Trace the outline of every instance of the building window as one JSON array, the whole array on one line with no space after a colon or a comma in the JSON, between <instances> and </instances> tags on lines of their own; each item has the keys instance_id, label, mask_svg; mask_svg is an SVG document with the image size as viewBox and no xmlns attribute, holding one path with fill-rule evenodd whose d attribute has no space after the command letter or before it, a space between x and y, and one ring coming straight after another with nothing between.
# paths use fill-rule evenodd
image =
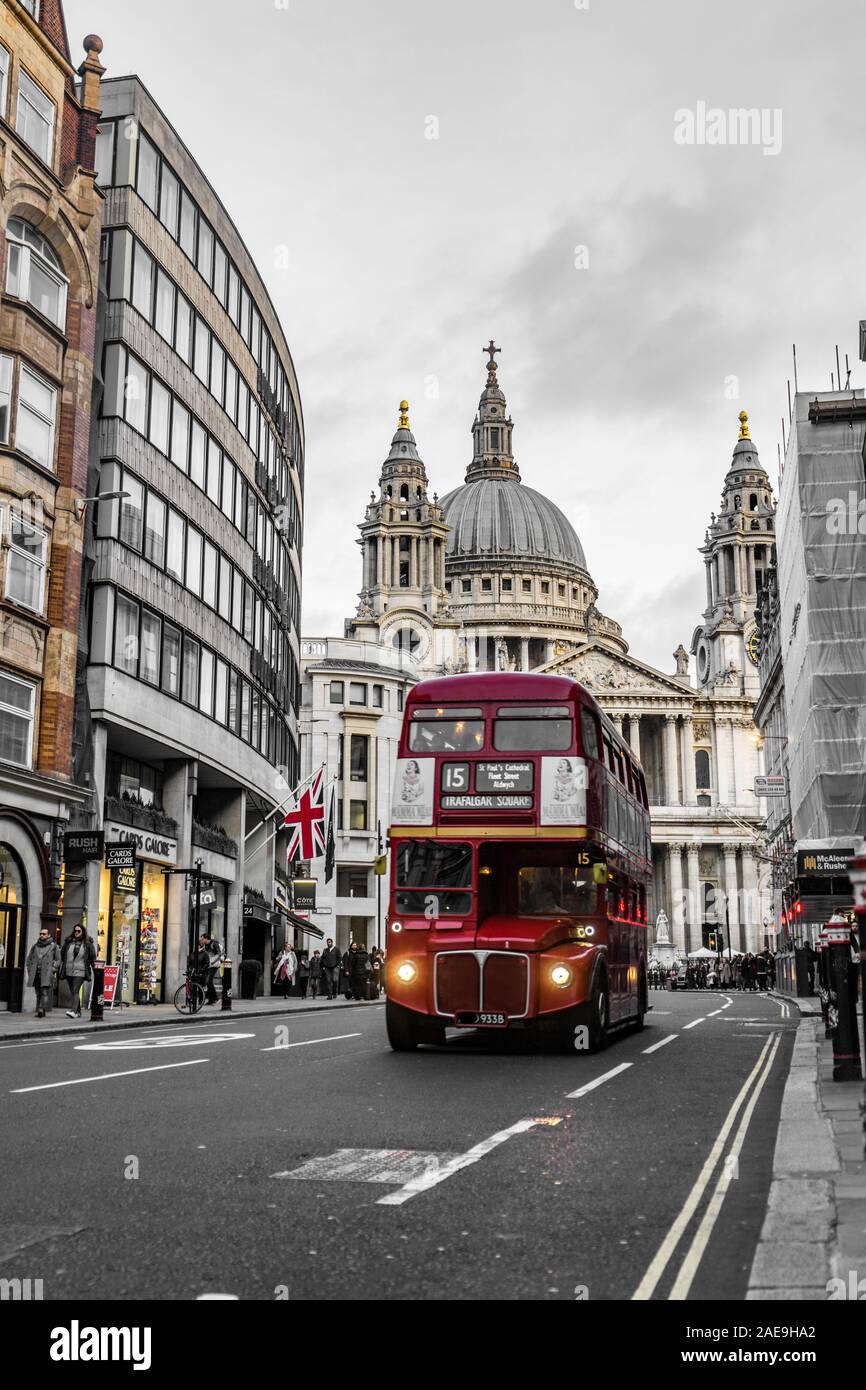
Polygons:
<instances>
[{"instance_id":1,"label":"building window","mask_svg":"<svg viewBox=\"0 0 866 1390\"><path fill-rule=\"evenodd\" d=\"M32 742L36 686L0 672L0 760L28 769L32 760Z\"/></svg>"},{"instance_id":2,"label":"building window","mask_svg":"<svg viewBox=\"0 0 866 1390\"><path fill-rule=\"evenodd\" d=\"M65 329L68 282L54 249L30 224L19 218L10 218L7 226L8 256L6 282L6 293L29 303L57 327Z\"/></svg>"},{"instance_id":3,"label":"building window","mask_svg":"<svg viewBox=\"0 0 866 1390\"><path fill-rule=\"evenodd\" d=\"M114 174L114 159L116 123L110 122L98 127L95 151L95 166L98 183L104 188L112 186Z\"/></svg>"},{"instance_id":4,"label":"building window","mask_svg":"<svg viewBox=\"0 0 866 1390\"><path fill-rule=\"evenodd\" d=\"M10 60L10 56L7 50L0 44L0 119L6 120L6 115L8 91L8 77Z\"/></svg>"},{"instance_id":5,"label":"building window","mask_svg":"<svg viewBox=\"0 0 866 1390\"><path fill-rule=\"evenodd\" d=\"M345 866L337 869L337 897L366 898L370 896L369 871L366 867Z\"/></svg>"},{"instance_id":6,"label":"building window","mask_svg":"<svg viewBox=\"0 0 866 1390\"><path fill-rule=\"evenodd\" d=\"M125 544L138 551L141 551L142 541L144 494L143 485L129 474L124 471L123 488L128 494L121 502L119 539Z\"/></svg>"},{"instance_id":7,"label":"building window","mask_svg":"<svg viewBox=\"0 0 866 1390\"><path fill-rule=\"evenodd\" d=\"M8 444L11 412L12 378L13 358L3 354L0 358L0 443Z\"/></svg>"},{"instance_id":8,"label":"building window","mask_svg":"<svg viewBox=\"0 0 866 1390\"><path fill-rule=\"evenodd\" d=\"M350 800L350 830L361 831L367 829L367 802L363 800Z\"/></svg>"},{"instance_id":9,"label":"building window","mask_svg":"<svg viewBox=\"0 0 866 1390\"><path fill-rule=\"evenodd\" d=\"M463 593L471 593L471 580L467 579L463 579L461 582L461 589Z\"/></svg>"},{"instance_id":10,"label":"building window","mask_svg":"<svg viewBox=\"0 0 866 1390\"><path fill-rule=\"evenodd\" d=\"M398 712L402 712L404 708L404 692L403 688L399 688L397 692L397 702Z\"/></svg>"},{"instance_id":11,"label":"building window","mask_svg":"<svg viewBox=\"0 0 866 1390\"><path fill-rule=\"evenodd\" d=\"M711 786L711 777L710 758L709 753L705 750L697 750L695 753L695 774L696 788L699 790L708 790Z\"/></svg>"},{"instance_id":12,"label":"building window","mask_svg":"<svg viewBox=\"0 0 866 1390\"><path fill-rule=\"evenodd\" d=\"M20 68L18 86L17 131L25 143L47 164L52 163L52 154L55 107L48 97L27 74L24 70Z\"/></svg>"},{"instance_id":13,"label":"building window","mask_svg":"<svg viewBox=\"0 0 866 1390\"><path fill-rule=\"evenodd\" d=\"M39 0L21 0L22 5L35 20L38 21L39 15Z\"/></svg>"},{"instance_id":14,"label":"building window","mask_svg":"<svg viewBox=\"0 0 866 1390\"><path fill-rule=\"evenodd\" d=\"M161 620L154 614L145 610L142 614L141 623L141 655L139 676L141 680L155 686L159 684L160 639L161 635Z\"/></svg>"},{"instance_id":15,"label":"building window","mask_svg":"<svg viewBox=\"0 0 866 1390\"><path fill-rule=\"evenodd\" d=\"M354 682L350 682L349 691L349 703L352 705L360 705L365 706L367 703L367 687L365 683Z\"/></svg>"},{"instance_id":16,"label":"building window","mask_svg":"<svg viewBox=\"0 0 866 1390\"><path fill-rule=\"evenodd\" d=\"M115 600L115 620L114 665L119 669L131 675L136 675L138 666L138 639L139 613L137 604L118 593Z\"/></svg>"},{"instance_id":17,"label":"building window","mask_svg":"<svg viewBox=\"0 0 866 1390\"><path fill-rule=\"evenodd\" d=\"M147 498L145 536L145 557L162 569L165 562L166 536L166 505L156 494L149 492Z\"/></svg>"},{"instance_id":18,"label":"building window","mask_svg":"<svg viewBox=\"0 0 866 1390\"><path fill-rule=\"evenodd\" d=\"M372 690L372 706L375 708L383 708L383 687L380 685L373 685Z\"/></svg>"},{"instance_id":19,"label":"building window","mask_svg":"<svg viewBox=\"0 0 866 1390\"><path fill-rule=\"evenodd\" d=\"M550 585L548 581L542 581L540 587L542 595L549 595L550 589Z\"/></svg>"},{"instance_id":20,"label":"building window","mask_svg":"<svg viewBox=\"0 0 866 1390\"><path fill-rule=\"evenodd\" d=\"M558 593L560 597L565 597L566 592L566 588L565 584L558 584Z\"/></svg>"},{"instance_id":21,"label":"building window","mask_svg":"<svg viewBox=\"0 0 866 1390\"><path fill-rule=\"evenodd\" d=\"M487 593L492 592L492 580L489 578L482 578L481 587L482 592Z\"/></svg>"},{"instance_id":22,"label":"building window","mask_svg":"<svg viewBox=\"0 0 866 1390\"><path fill-rule=\"evenodd\" d=\"M501 587L503 592L511 592L513 586L511 577L503 577L501 581Z\"/></svg>"},{"instance_id":23,"label":"building window","mask_svg":"<svg viewBox=\"0 0 866 1390\"><path fill-rule=\"evenodd\" d=\"M45 531L27 522L21 514L10 509L8 534L9 548L7 556L5 594L7 599L40 613L43 607L47 548L48 539Z\"/></svg>"},{"instance_id":24,"label":"building window","mask_svg":"<svg viewBox=\"0 0 866 1390\"><path fill-rule=\"evenodd\" d=\"M163 626L162 647L162 678L161 687L164 692L173 696L178 696L180 692L180 658L181 636L180 631L166 622Z\"/></svg>"},{"instance_id":25,"label":"building window","mask_svg":"<svg viewBox=\"0 0 866 1390\"><path fill-rule=\"evenodd\" d=\"M19 381L19 393L16 430L16 447L36 462L49 469L53 466L54 440L54 430L56 391L22 363Z\"/></svg>"},{"instance_id":26,"label":"building window","mask_svg":"<svg viewBox=\"0 0 866 1390\"><path fill-rule=\"evenodd\" d=\"M344 701L344 681L331 681L329 685L329 703L341 705Z\"/></svg>"},{"instance_id":27,"label":"building window","mask_svg":"<svg viewBox=\"0 0 866 1390\"><path fill-rule=\"evenodd\" d=\"M200 649L199 643L189 638L185 638L183 644L183 660L182 697L185 702L194 706L198 704L199 669Z\"/></svg>"},{"instance_id":28,"label":"building window","mask_svg":"<svg viewBox=\"0 0 866 1390\"><path fill-rule=\"evenodd\" d=\"M363 735L351 734L350 755L351 766L350 777L352 781L367 783L368 777L368 759L369 739Z\"/></svg>"},{"instance_id":29,"label":"building window","mask_svg":"<svg viewBox=\"0 0 866 1390\"><path fill-rule=\"evenodd\" d=\"M522 579L522 593L531 593L531 580L527 579Z\"/></svg>"}]
</instances>

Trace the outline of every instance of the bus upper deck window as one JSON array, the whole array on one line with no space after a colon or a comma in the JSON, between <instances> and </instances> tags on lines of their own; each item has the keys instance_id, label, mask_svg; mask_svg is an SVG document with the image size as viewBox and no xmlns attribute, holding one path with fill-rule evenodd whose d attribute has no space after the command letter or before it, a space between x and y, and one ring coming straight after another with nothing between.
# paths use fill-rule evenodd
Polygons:
<instances>
[{"instance_id":1,"label":"bus upper deck window","mask_svg":"<svg viewBox=\"0 0 866 1390\"><path fill-rule=\"evenodd\" d=\"M540 706L502 706L497 709L497 716L494 723L493 744L496 751L568 751L573 747L574 733L571 711L567 706Z\"/></svg>"},{"instance_id":2,"label":"bus upper deck window","mask_svg":"<svg viewBox=\"0 0 866 1390\"><path fill-rule=\"evenodd\" d=\"M484 723L481 708L455 708L426 706L417 708L413 713L409 733L409 749L414 752L433 754L443 752L462 752L481 751L484 743Z\"/></svg>"},{"instance_id":3,"label":"bus upper deck window","mask_svg":"<svg viewBox=\"0 0 866 1390\"><path fill-rule=\"evenodd\" d=\"M581 726L584 752L586 756L598 759L600 755L596 721L591 712L585 708L581 708Z\"/></svg>"}]
</instances>

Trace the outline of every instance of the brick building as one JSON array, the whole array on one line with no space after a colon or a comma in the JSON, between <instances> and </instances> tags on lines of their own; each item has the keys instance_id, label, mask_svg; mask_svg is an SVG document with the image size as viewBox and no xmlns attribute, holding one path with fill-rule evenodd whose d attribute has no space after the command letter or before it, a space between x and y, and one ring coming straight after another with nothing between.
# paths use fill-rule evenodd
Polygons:
<instances>
[{"instance_id":1,"label":"brick building","mask_svg":"<svg viewBox=\"0 0 866 1390\"><path fill-rule=\"evenodd\" d=\"M82 538L88 468L92 378L103 198L95 182L95 148L102 73L100 38L85 39L86 60L74 70L61 0L0 0L0 602L0 1007L20 1007L23 959L41 924L58 931L64 827L89 798L73 777L73 736L82 564Z\"/></svg>"}]
</instances>

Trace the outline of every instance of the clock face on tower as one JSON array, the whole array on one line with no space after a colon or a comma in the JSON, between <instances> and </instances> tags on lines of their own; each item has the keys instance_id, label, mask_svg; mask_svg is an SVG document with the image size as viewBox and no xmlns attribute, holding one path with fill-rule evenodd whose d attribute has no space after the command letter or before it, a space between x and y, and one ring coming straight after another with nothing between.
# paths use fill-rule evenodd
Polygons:
<instances>
[{"instance_id":1,"label":"clock face on tower","mask_svg":"<svg viewBox=\"0 0 866 1390\"><path fill-rule=\"evenodd\" d=\"M757 666L760 658L760 640L757 628L753 627L745 642L746 651L753 665Z\"/></svg>"}]
</instances>

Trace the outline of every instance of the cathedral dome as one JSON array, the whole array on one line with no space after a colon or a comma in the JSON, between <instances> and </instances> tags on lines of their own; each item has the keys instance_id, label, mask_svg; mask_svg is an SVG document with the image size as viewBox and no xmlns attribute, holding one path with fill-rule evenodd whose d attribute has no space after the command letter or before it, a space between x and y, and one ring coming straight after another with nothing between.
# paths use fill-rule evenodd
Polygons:
<instances>
[{"instance_id":1,"label":"cathedral dome","mask_svg":"<svg viewBox=\"0 0 866 1390\"><path fill-rule=\"evenodd\" d=\"M447 540L446 559L458 562L464 560L506 558L511 561L549 563L587 571L584 551L574 528L563 513L553 502L512 475L481 478L466 483L446 496L441 503L447 525L451 528Z\"/></svg>"}]
</instances>

